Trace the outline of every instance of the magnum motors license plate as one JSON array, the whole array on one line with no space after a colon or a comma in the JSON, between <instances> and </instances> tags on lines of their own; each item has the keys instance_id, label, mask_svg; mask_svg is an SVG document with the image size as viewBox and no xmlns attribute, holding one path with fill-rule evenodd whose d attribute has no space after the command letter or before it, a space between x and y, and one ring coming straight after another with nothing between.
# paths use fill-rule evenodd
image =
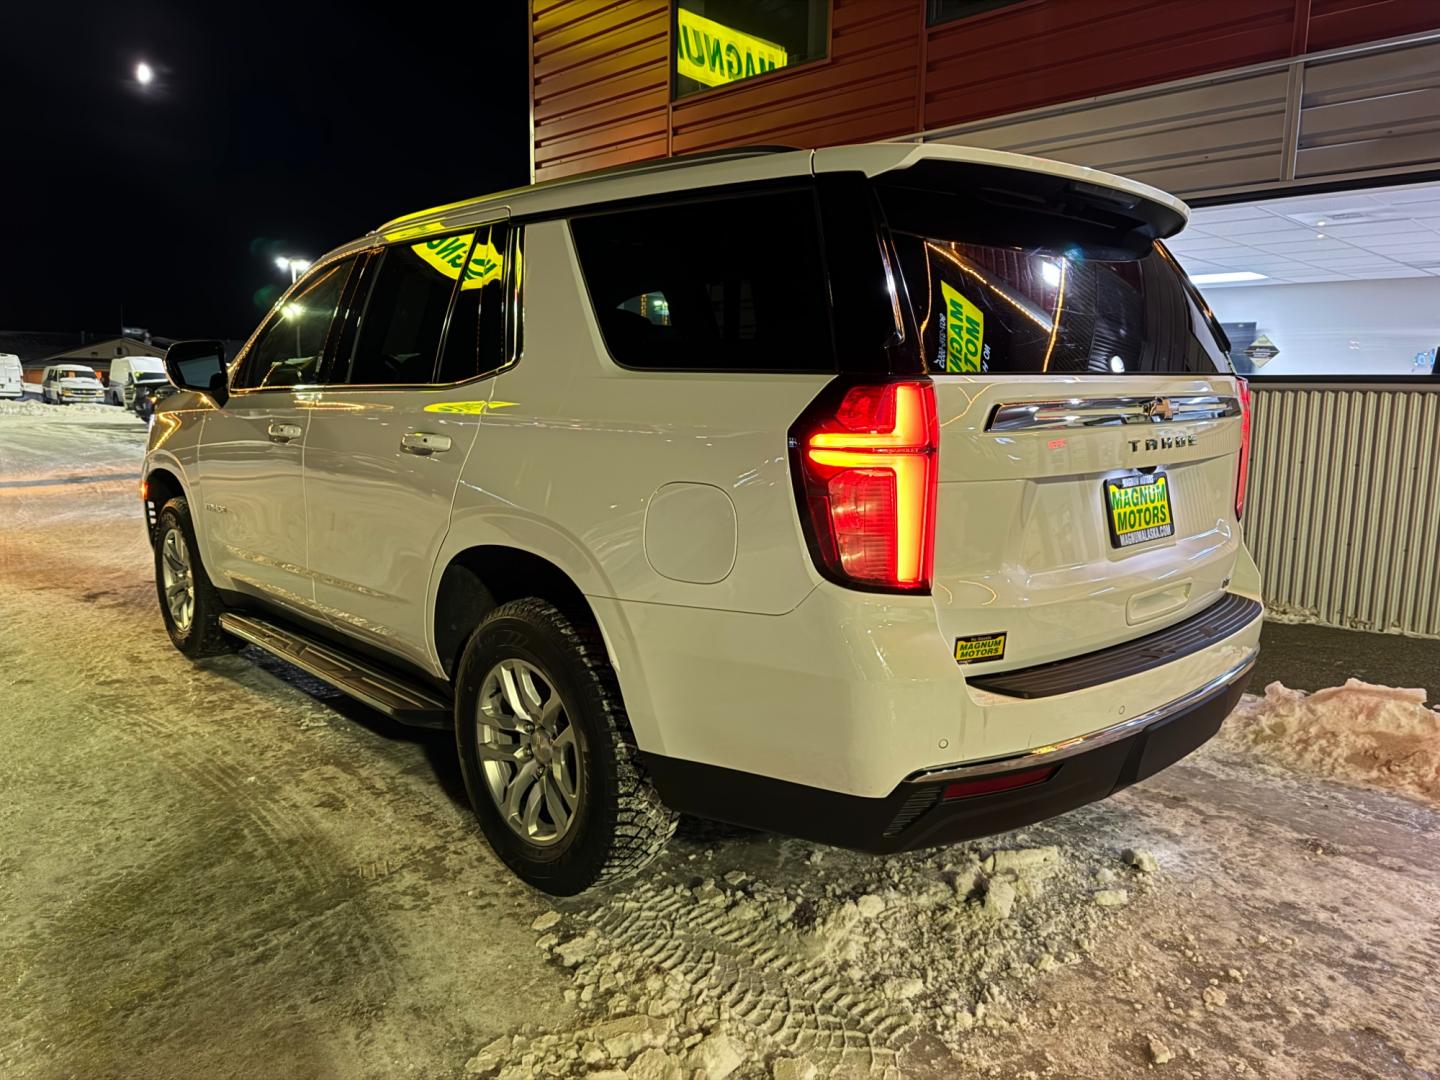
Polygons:
<instances>
[{"instance_id":1,"label":"magnum motors license plate","mask_svg":"<svg viewBox=\"0 0 1440 1080\"><path fill-rule=\"evenodd\" d=\"M1123 548L1171 536L1175 533L1167 475L1158 473L1122 477L1104 481L1103 490L1112 546Z\"/></svg>"}]
</instances>

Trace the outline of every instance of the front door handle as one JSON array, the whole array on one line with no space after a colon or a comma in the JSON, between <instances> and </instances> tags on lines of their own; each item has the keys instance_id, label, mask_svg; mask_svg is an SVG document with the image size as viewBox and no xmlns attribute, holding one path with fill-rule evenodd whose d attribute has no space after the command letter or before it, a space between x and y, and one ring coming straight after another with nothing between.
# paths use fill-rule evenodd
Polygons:
<instances>
[{"instance_id":1,"label":"front door handle","mask_svg":"<svg viewBox=\"0 0 1440 1080\"><path fill-rule=\"evenodd\" d=\"M452 445L452 438L447 435L424 432L407 432L402 436L401 447L404 451L423 456L438 452L448 451Z\"/></svg>"},{"instance_id":2,"label":"front door handle","mask_svg":"<svg viewBox=\"0 0 1440 1080\"><path fill-rule=\"evenodd\" d=\"M268 427L267 432L270 439L275 442L285 443L300 437L303 429L299 425L279 422L271 422Z\"/></svg>"}]
</instances>

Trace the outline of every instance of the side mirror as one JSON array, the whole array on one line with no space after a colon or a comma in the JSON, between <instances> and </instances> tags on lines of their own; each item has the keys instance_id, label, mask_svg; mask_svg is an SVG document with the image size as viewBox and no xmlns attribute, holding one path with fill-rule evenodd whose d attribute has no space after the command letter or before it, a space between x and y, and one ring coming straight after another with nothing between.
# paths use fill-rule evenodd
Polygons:
<instances>
[{"instance_id":1,"label":"side mirror","mask_svg":"<svg viewBox=\"0 0 1440 1080\"><path fill-rule=\"evenodd\" d=\"M228 383L225 365L225 353L223 343L213 340L193 340L174 343L166 350L165 365L170 380L178 387L204 393L212 397L222 407L228 399Z\"/></svg>"}]
</instances>

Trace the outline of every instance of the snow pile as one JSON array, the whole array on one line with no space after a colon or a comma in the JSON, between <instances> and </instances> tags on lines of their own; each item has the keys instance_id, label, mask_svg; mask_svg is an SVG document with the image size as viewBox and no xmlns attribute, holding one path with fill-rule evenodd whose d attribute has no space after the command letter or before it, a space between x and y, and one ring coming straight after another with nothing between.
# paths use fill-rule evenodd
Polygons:
<instances>
[{"instance_id":1,"label":"snow pile","mask_svg":"<svg viewBox=\"0 0 1440 1080\"><path fill-rule=\"evenodd\" d=\"M510 1080L541 1076L606 1076L614 1080L660 1080L664 1078L785 1077L897 1075L907 1055L958 1047L973 1027L1008 1028L1030 982L1089 953L1096 927L1147 886L1156 863L1144 851L1079 859L1052 846L993 851L984 858L968 847L892 858L857 867L848 859L828 877L823 851L812 851L800 874L756 880L738 868L715 878L690 876L684 863L571 914L548 912L535 921L539 945L574 981L566 996L582 1013L575 1029L557 1033L529 1029L495 1040L467 1062L467 1074Z\"/></svg>"},{"instance_id":2,"label":"snow pile","mask_svg":"<svg viewBox=\"0 0 1440 1080\"><path fill-rule=\"evenodd\" d=\"M116 406L89 402L77 402L66 405L54 405L35 400L7 400L0 400L0 416L12 415L29 416L56 417L74 413L96 413L115 414L121 411Z\"/></svg>"},{"instance_id":3,"label":"snow pile","mask_svg":"<svg viewBox=\"0 0 1440 1080\"><path fill-rule=\"evenodd\" d=\"M1312 773L1401 792L1440 803L1440 711L1427 707L1424 689L1401 689L1372 685L1353 678L1343 686L1306 694L1275 682L1266 687L1264 698L1247 695L1222 728L1220 741L1235 748L1248 749Z\"/></svg>"}]
</instances>

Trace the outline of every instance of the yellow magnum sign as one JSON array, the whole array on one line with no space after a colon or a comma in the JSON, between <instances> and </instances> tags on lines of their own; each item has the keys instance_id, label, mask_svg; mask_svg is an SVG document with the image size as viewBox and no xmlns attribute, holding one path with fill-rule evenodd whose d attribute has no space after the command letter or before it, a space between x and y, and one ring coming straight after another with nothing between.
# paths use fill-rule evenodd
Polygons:
<instances>
[{"instance_id":1,"label":"yellow magnum sign","mask_svg":"<svg viewBox=\"0 0 1440 1080\"><path fill-rule=\"evenodd\" d=\"M1110 507L1115 534L1120 538L1147 530L1163 530L1172 524L1167 477L1160 475L1153 482L1130 487L1110 486L1109 491ZM1157 532L1156 536L1168 534Z\"/></svg>"},{"instance_id":2,"label":"yellow magnum sign","mask_svg":"<svg viewBox=\"0 0 1440 1080\"><path fill-rule=\"evenodd\" d=\"M707 86L716 86L761 74L788 65L787 51L779 45L739 31L679 7L677 13L676 68L678 74L695 80Z\"/></svg>"},{"instance_id":3,"label":"yellow magnum sign","mask_svg":"<svg viewBox=\"0 0 1440 1080\"><path fill-rule=\"evenodd\" d=\"M942 280L941 289L945 312L945 372L950 373L981 373L984 335L984 314L980 309L947 283Z\"/></svg>"},{"instance_id":4,"label":"yellow magnum sign","mask_svg":"<svg viewBox=\"0 0 1440 1080\"><path fill-rule=\"evenodd\" d=\"M427 263L451 279L459 279L464 268L464 279L461 286L462 291L480 287L499 278L503 268L503 257L488 239L475 244L472 251L473 232L434 239L411 245L411 250ZM471 252L466 266L466 252Z\"/></svg>"},{"instance_id":5,"label":"yellow magnum sign","mask_svg":"<svg viewBox=\"0 0 1440 1080\"><path fill-rule=\"evenodd\" d=\"M955 644L955 660L962 664L994 659L1000 659L1004 657L1007 633L1003 633L958 637Z\"/></svg>"}]
</instances>

